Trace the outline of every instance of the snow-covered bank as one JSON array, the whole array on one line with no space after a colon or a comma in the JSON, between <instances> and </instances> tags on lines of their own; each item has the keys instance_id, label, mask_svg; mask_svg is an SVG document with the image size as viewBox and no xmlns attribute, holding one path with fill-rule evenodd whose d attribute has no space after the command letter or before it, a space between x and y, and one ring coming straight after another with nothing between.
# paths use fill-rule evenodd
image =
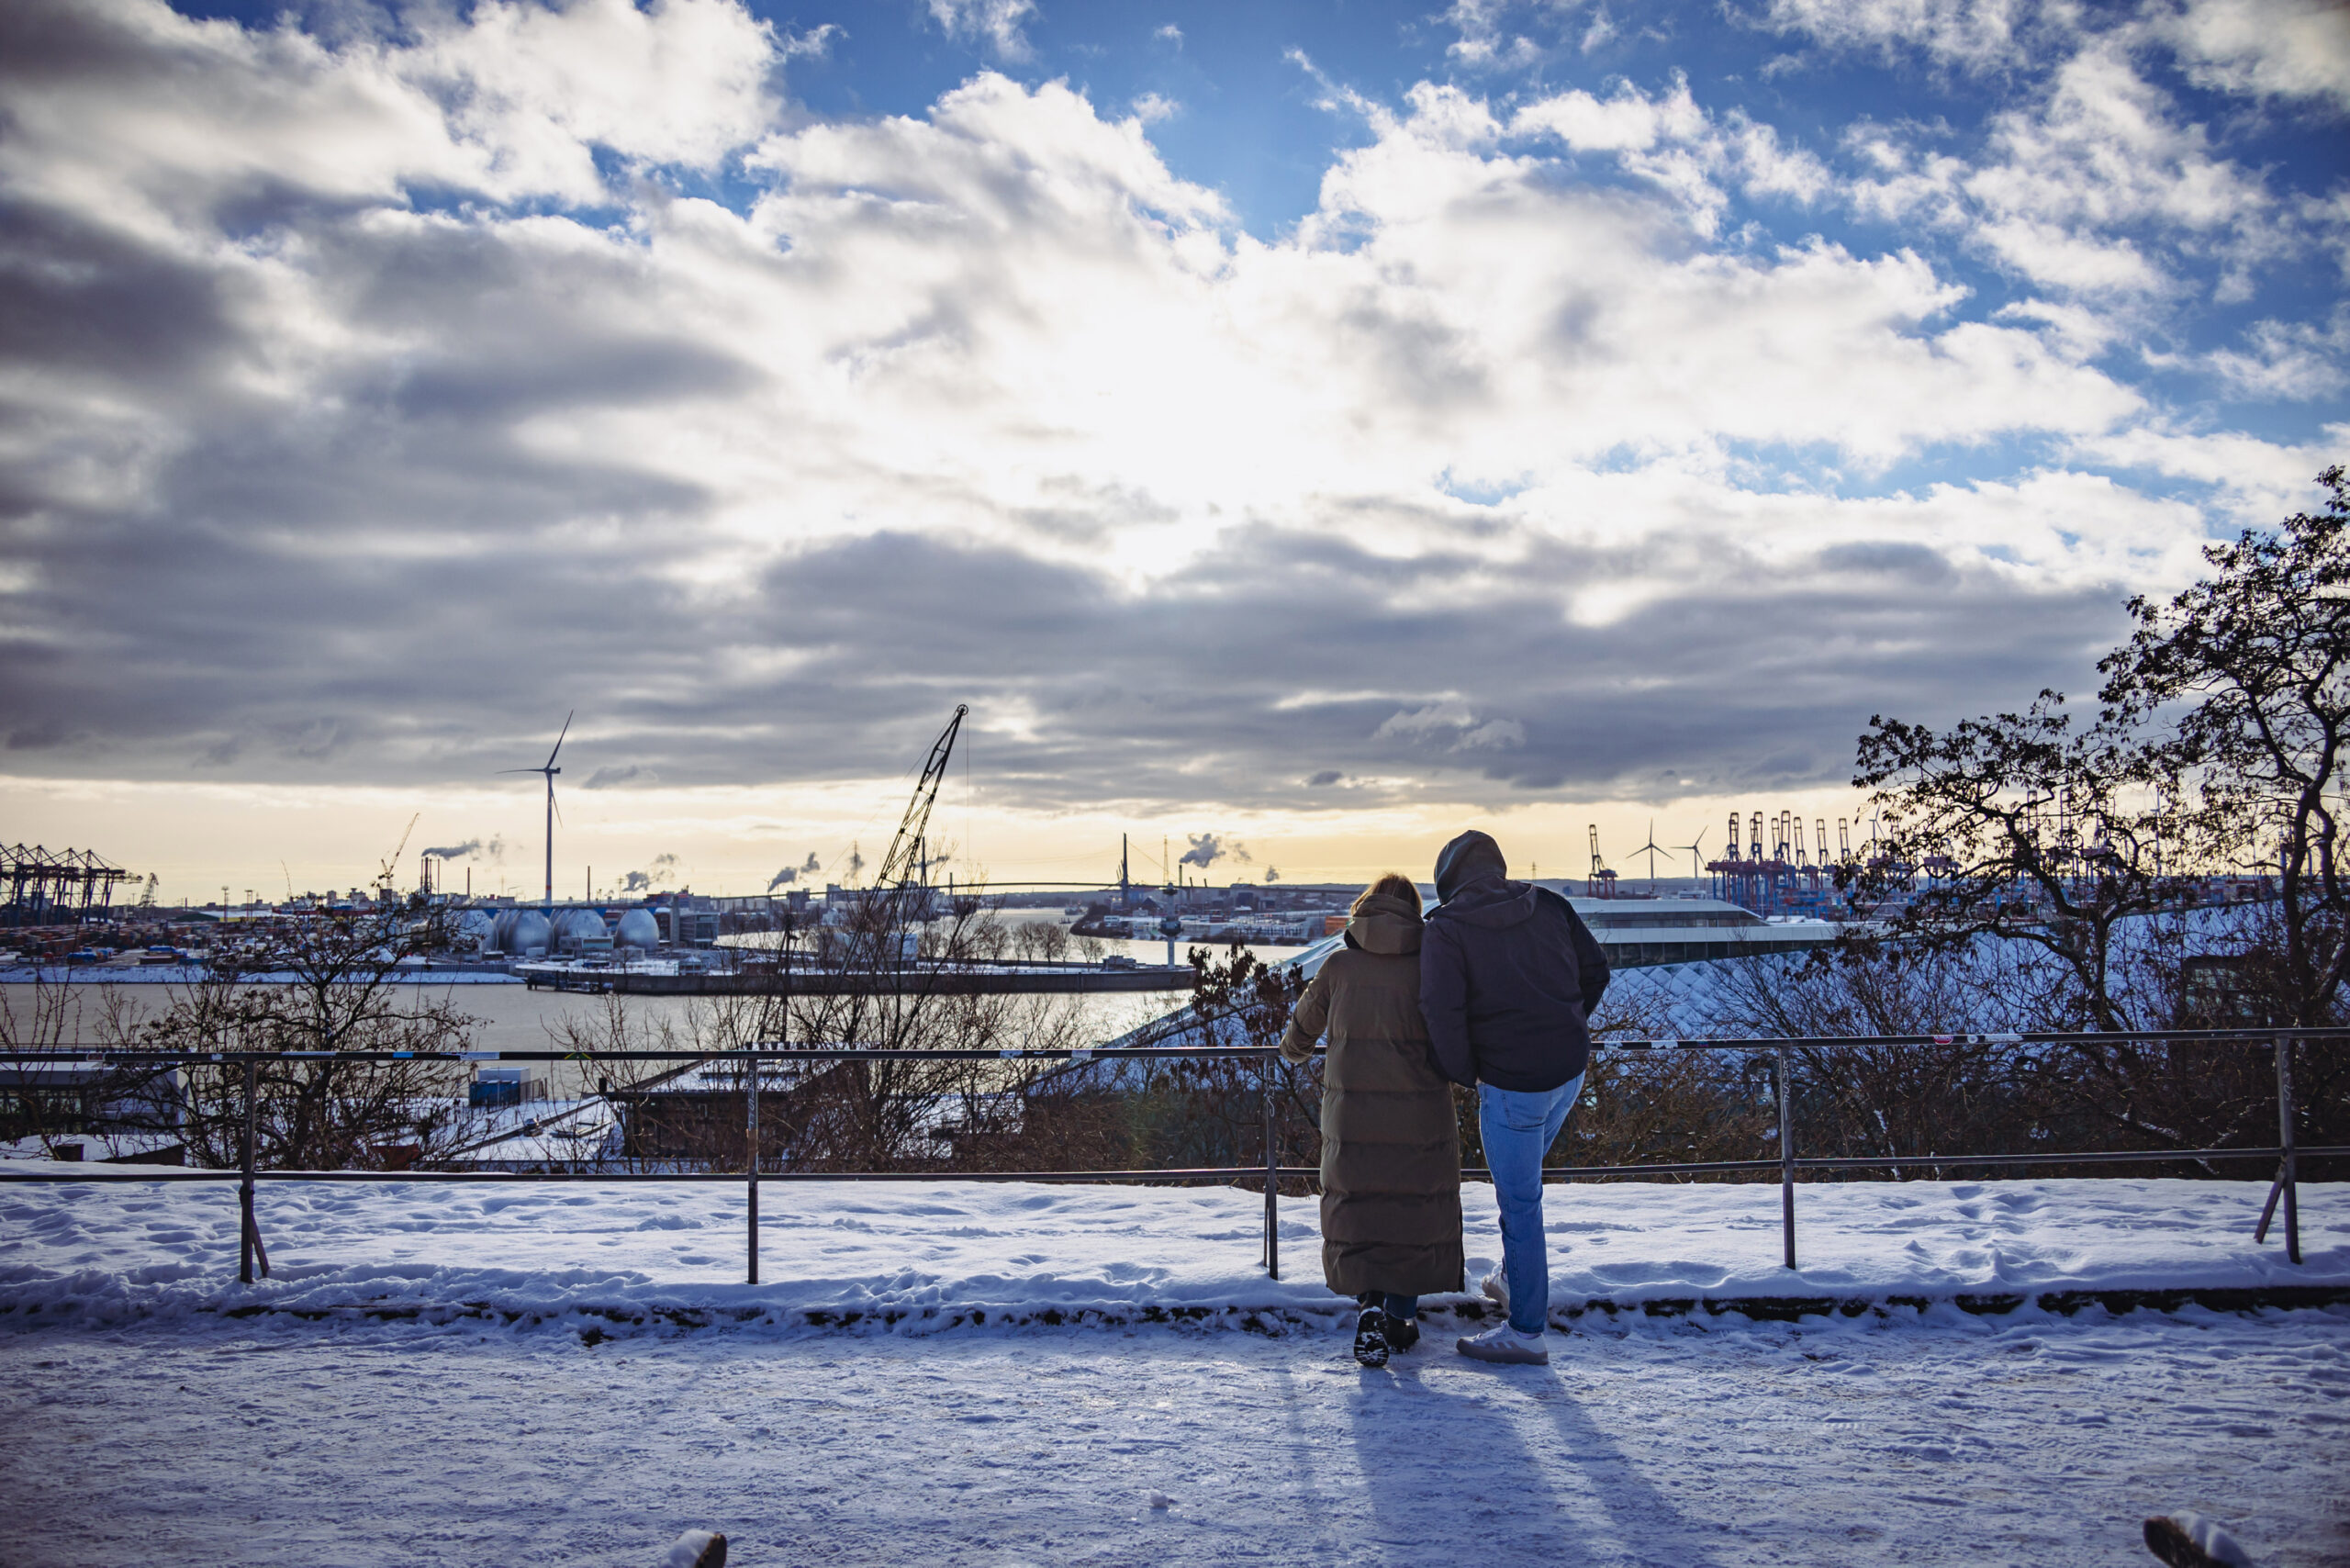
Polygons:
<instances>
[{"instance_id":1,"label":"snow-covered bank","mask_svg":"<svg viewBox=\"0 0 2350 1568\"><path fill-rule=\"evenodd\" d=\"M1342 1305L1322 1286L1314 1201L1281 1201L1282 1280L1267 1280L1259 1263L1262 1196L1241 1190L936 1182L768 1182L762 1192L761 1284L744 1284L744 1203L740 1184L574 1184L335 1183L292 1181L264 1182L257 1209L274 1273L249 1288L236 1284L236 1200L231 1183L0 1185L0 1321L118 1321L236 1309L468 1311L542 1316L588 1313L621 1321L835 1323L848 1316L919 1327L1027 1317L1136 1320L1169 1314L1335 1314ZM1549 1201L1554 1316L1562 1322L1594 1305L1803 1297L1851 1302L2118 1292L2350 1288L2350 1184L2302 1188L2303 1265L2289 1265L2276 1232L2264 1247L2251 1239L2265 1182L2073 1179L2034 1182L1825 1183L1798 1188L1799 1270L1782 1269L1776 1187L1629 1183L1553 1187ZM1490 1187L1472 1183L1464 1193L1472 1278L1499 1254Z\"/></svg>"}]
</instances>

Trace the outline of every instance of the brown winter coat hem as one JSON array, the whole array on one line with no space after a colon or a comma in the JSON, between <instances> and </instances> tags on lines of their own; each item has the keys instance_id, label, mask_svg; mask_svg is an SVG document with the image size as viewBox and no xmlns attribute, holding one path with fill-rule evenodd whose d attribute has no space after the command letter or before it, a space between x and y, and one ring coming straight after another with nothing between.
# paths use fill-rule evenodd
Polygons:
<instances>
[{"instance_id":1,"label":"brown winter coat hem","mask_svg":"<svg viewBox=\"0 0 2350 1568\"><path fill-rule=\"evenodd\" d=\"M1436 1069L1419 1002L1421 915L1417 902L1385 896L1371 899L1348 924L1346 946L1329 957L1301 1000L1281 1042L1282 1054L1293 1062L1305 1059L1316 1036L1328 1032L1322 1116L1323 1260L1326 1283L1349 1297L1373 1291L1402 1295L1460 1291L1464 1273L1458 1133L1450 1088Z\"/></svg>"}]
</instances>

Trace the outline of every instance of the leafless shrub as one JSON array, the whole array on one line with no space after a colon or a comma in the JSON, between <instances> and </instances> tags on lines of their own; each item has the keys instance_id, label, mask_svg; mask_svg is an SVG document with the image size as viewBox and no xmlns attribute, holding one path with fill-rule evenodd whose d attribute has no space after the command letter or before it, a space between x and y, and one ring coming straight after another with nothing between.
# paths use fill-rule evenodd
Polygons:
<instances>
[{"instance_id":1,"label":"leafless shrub","mask_svg":"<svg viewBox=\"0 0 2350 1568\"><path fill-rule=\"evenodd\" d=\"M1007 926L980 899L964 898L918 933L918 963L904 963L901 945L873 932L850 941L825 928L793 934L755 989L694 999L682 1022L642 1020L615 996L601 1013L561 1025L559 1046L585 1063L597 1087L621 1106L629 1127L624 1159L636 1162L741 1168L750 1157L748 1088L742 1067L719 1058L754 1046L815 1051L884 1050L912 1054L885 1060L789 1060L762 1065L759 1087L759 1158L768 1169L878 1171L1091 1168L1123 1164L1132 1150L1127 1117L1113 1097L1053 1061L955 1053L1073 1049L1092 1045L1074 996L982 993L957 984L957 974L1005 958L1067 950L1067 931L1029 923ZM633 1060L630 1052L691 1051L685 1061Z\"/></svg>"},{"instance_id":2,"label":"leafless shrub","mask_svg":"<svg viewBox=\"0 0 2350 1568\"><path fill-rule=\"evenodd\" d=\"M402 917L387 915L287 922L218 952L209 978L168 991L158 1007L104 993L94 1007L78 997L35 996L27 1025L9 1024L9 1050L79 1047L93 1053L132 1052L182 1059L153 1064L116 1059L81 1091L106 1103L112 1124L124 1130L168 1133L182 1141L191 1164L225 1167L240 1163L247 1115L246 1075L241 1063L202 1060L211 1056L255 1056L252 1104L257 1165L274 1169L396 1169L430 1159L462 1137L463 1071L448 1061L354 1059L357 1053L436 1054L462 1051L476 1021L403 983L402 959L431 944L433 934Z\"/></svg>"}]
</instances>

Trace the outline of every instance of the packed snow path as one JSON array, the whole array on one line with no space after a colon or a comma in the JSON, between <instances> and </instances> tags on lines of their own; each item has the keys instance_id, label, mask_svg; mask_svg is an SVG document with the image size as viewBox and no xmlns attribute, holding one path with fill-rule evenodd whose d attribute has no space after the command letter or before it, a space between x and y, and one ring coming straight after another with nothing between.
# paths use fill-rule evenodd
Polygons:
<instances>
[{"instance_id":1,"label":"packed snow path","mask_svg":"<svg viewBox=\"0 0 2350 1568\"><path fill-rule=\"evenodd\" d=\"M1792 1325L1727 1318L1586 1317L1545 1368L1487 1368L1460 1359L1436 1323L1419 1348L1376 1372L1353 1365L1343 1330L1312 1325L1272 1335L1182 1327L642 1332L587 1344L576 1325L208 1319L0 1334L0 1397L12 1439L0 1450L0 1564L78 1563L648 1566L682 1528L723 1529L737 1564L1626 1563L1683 1568L1895 1563L2144 1568L2140 1519L2186 1506L2226 1522L2269 1564L2350 1562L2343 1437L2350 1424L2350 1310L1976 1316L1943 1306Z\"/></svg>"},{"instance_id":2,"label":"packed snow path","mask_svg":"<svg viewBox=\"0 0 2350 1568\"><path fill-rule=\"evenodd\" d=\"M1554 1189L1550 1206L1558 1356L1550 1368L1484 1368L1450 1352L1468 1299L1434 1303L1422 1348L1374 1373L1351 1363L1344 1305L1320 1285L1312 1202L1283 1202L1284 1280L1256 1267L1260 1199L1244 1191L827 1182L768 1190L765 1284L742 1283L741 1192L726 1187L266 1183L261 1198L274 1276L236 1284L234 1193L186 1183L0 1187L0 1568L53 1563L642 1565L689 1525L725 1529L744 1568L789 1563L1633 1563L1713 1568L1761 1563L2142 1564L2141 1518L2188 1507L2227 1523L2274 1564L2349 1563L2350 1191L2305 1188L2303 1267L2249 1238L2263 1183L2094 1181L1806 1185L1803 1270L1780 1270L1774 1189L1631 1184ZM2292 1310L2110 1312L2077 1293L2316 1287L2334 1304ZM1761 1296L1840 1300L1793 1323L1663 1304ZM1490 1188L1465 1192L1472 1271L1494 1249Z\"/></svg>"}]
</instances>

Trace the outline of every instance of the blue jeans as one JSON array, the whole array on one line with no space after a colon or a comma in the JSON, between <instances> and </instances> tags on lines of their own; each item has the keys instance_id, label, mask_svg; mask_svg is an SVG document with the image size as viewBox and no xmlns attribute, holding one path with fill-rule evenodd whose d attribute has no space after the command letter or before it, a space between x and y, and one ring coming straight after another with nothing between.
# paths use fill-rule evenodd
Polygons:
<instances>
[{"instance_id":1,"label":"blue jeans","mask_svg":"<svg viewBox=\"0 0 2350 1568\"><path fill-rule=\"evenodd\" d=\"M1494 1187L1504 1246L1504 1276L1508 1288L1510 1326L1526 1333L1540 1333L1547 1326L1549 1279L1542 1216L1542 1163L1582 1091L1584 1079L1580 1075L1553 1091L1536 1092L1505 1091L1482 1082L1478 1087L1480 1132Z\"/></svg>"},{"instance_id":2,"label":"blue jeans","mask_svg":"<svg viewBox=\"0 0 2350 1568\"><path fill-rule=\"evenodd\" d=\"M1358 1297L1359 1305L1366 1307L1380 1306L1389 1316L1407 1321L1416 1317L1417 1296L1367 1291Z\"/></svg>"}]
</instances>

